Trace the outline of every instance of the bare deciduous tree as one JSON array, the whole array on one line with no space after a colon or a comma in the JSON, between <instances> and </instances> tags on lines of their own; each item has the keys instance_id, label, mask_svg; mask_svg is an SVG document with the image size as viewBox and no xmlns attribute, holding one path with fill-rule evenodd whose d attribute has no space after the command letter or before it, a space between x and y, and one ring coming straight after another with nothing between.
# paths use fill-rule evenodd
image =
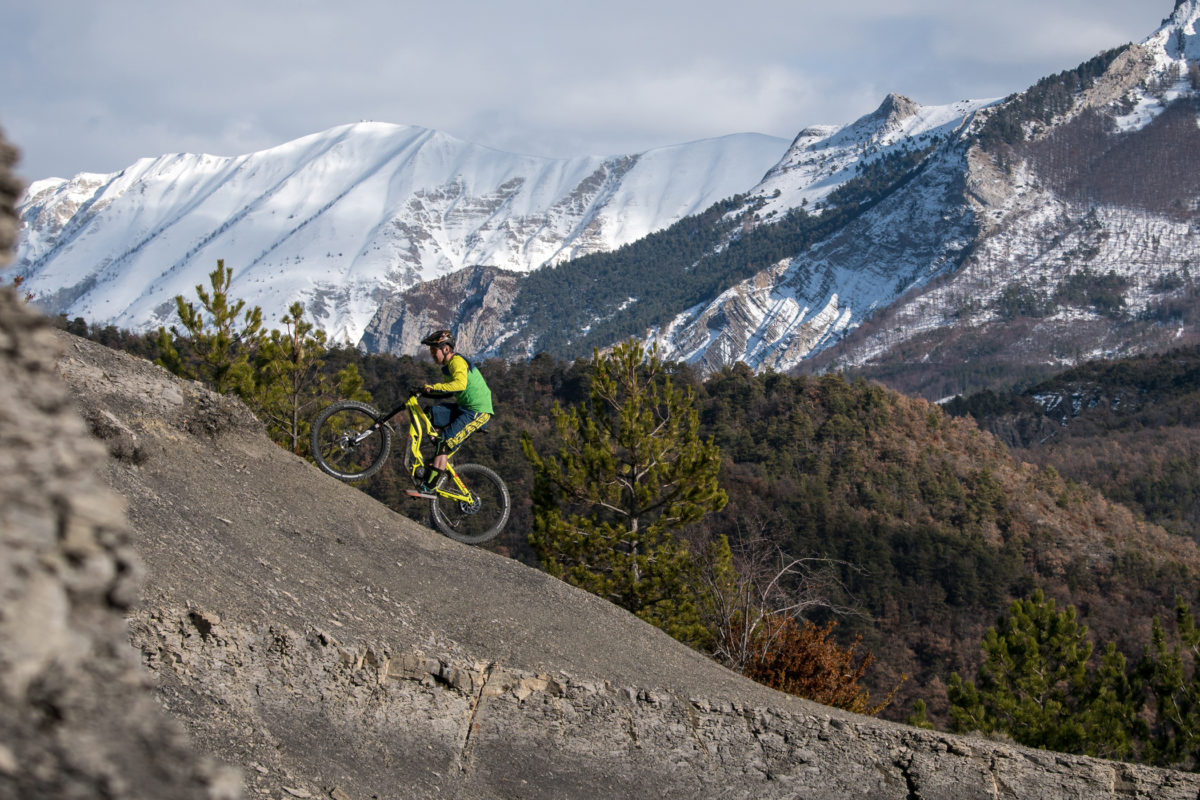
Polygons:
<instances>
[{"instance_id":1,"label":"bare deciduous tree","mask_svg":"<svg viewBox=\"0 0 1200 800\"><path fill-rule=\"evenodd\" d=\"M732 542L724 536L710 545L699 560L700 590L708 627L714 632L713 657L740 673L770 651L779 632L778 626L763 625L769 618L790 617L798 619L817 609L826 609L842 615L862 616L866 613L856 606L840 603L838 599L848 594L837 570L853 565L825 557L796 558L784 552L768 534L769 524L761 519L747 523L753 528Z\"/></svg>"}]
</instances>

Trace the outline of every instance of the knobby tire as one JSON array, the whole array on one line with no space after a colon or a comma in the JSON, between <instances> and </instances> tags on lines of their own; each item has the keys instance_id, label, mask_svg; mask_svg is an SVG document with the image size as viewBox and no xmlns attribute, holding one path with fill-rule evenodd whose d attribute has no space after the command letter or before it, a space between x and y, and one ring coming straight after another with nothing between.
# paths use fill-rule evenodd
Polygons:
<instances>
[{"instance_id":1,"label":"knobby tire","mask_svg":"<svg viewBox=\"0 0 1200 800\"><path fill-rule=\"evenodd\" d=\"M387 460L392 448L392 430L386 425L382 426L361 442L353 443L350 439L374 425L381 416L380 412L368 404L352 401L343 401L327 407L313 420L311 436L311 453L318 467L329 475L344 481L362 481L375 474Z\"/></svg>"},{"instance_id":2,"label":"knobby tire","mask_svg":"<svg viewBox=\"0 0 1200 800\"><path fill-rule=\"evenodd\" d=\"M474 497L474 503L468 504L438 494L431 502L433 519L437 528L448 537L465 544L477 544L488 541L498 535L508 521L511 509L510 497L505 482L492 470L479 464L463 464L454 466L459 476ZM438 481L441 488L449 489L452 485L452 478L446 474Z\"/></svg>"}]
</instances>

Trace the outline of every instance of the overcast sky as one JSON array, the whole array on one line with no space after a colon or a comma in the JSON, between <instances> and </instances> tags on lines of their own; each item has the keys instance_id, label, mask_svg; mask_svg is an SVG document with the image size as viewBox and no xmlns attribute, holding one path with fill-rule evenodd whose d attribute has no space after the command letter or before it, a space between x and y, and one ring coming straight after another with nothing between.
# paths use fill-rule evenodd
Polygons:
<instances>
[{"instance_id":1,"label":"overcast sky","mask_svg":"<svg viewBox=\"0 0 1200 800\"><path fill-rule=\"evenodd\" d=\"M1116 46L1147 37L1172 10L1174 0L1008 0L1002 3L949 0L471 0L202 0L0 0L0 129L23 151L17 172L27 180L120 170L140 157L186 151L236 156L361 119L429 127L502 150L556 157L626 153L738 132L755 131L789 139L808 124L843 124L873 110L890 91L926 104L1001 97Z\"/></svg>"}]
</instances>

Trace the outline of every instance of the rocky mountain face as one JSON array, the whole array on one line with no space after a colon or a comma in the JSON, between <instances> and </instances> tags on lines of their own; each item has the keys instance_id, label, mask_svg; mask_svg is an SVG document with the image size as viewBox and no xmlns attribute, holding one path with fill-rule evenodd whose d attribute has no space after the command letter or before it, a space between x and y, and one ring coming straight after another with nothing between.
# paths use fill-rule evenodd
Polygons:
<instances>
[{"instance_id":1,"label":"rocky mountain face","mask_svg":"<svg viewBox=\"0 0 1200 800\"><path fill-rule=\"evenodd\" d=\"M475 267L458 271L447 276L420 284L381 306L367 325L360 343L368 352L403 353L421 352L420 340L430 331L443 326L445 320L454 320L458 351L468 354L487 351L497 343L497 332L505 328L506 314L519 290L522 275L485 267Z\"/></svg>"},{"instance_id":2,"label":"rocky mountain face","mask_svg":"<svg viewBox=\"0 0 1200 800\"><path fill-rule=\"evenodd\" d=\"M822 237L797 257L785 259L722 292L714 301L675 317L657 337L665 352L711 370L740 361L759 369L789 370L859 325L868 315L891 304L902 293L923 284L961 260L974 235L974 217L962 202L965 166L964 137L981 104L966 104L948 109L925 109L906 98L892 95L873 114L824 138L801 134L784 160L748 199L764 226L770 224L788 183L806 205L810 191L846 182L866 164L913 151L928 151L912 169L899 170L866 201L872 207ZM817 214L828 213L816 199Z\"/></svg>"},{"instance_id":3,"label":"rocky mountain face","mask_svg":"<svg viewBox=\"0 0 1200 800\"><path fill-rule=\"evenodd\" d=\"M1161 350L1197 341L1194 268L1200 258L1200 174L1193 166L1200 147L1200 40L1200 3L1182 0L1160 30L1144 42L1118 52L1093 80L1079 81L1081 70L1051 79L981 114L971 138L963 141L960 190L952 209L970 220L970 235L959 257L925 284L913 286L847 337L811 361L810 368L856 368L933 399L986 385L990 376L1007 382L1088 359Z\"/></svg>"},{"instance_id":4,"label":"rocky mountain face","mask_svg":"<svg viewBox=\"0 0 1200 800\"><path fill-rule=\"evenodd\" d=\"M1178 311L1197 291L1191 270L1200 255L1200 174L1191 165L1200 149L1200 46L1196 31L1200 8L1194 0L1181 0L1159 31L1141 43L1103 56L998 103L965 108L959 121L933 131L916 170L885 183L870 209L805 250L727 289L716 300L683 313L658 334L668 353L715 368L737 360L778 370L863 368L907 391L936 399L1030 364L1062 365L1093 357L1142 351L1197 338L1191 317ZM801 186L838 167L838 138L855 140L855 170L898 150L923 148L905 126L923 126L927 109L895 96L846 131L807 131L751 197L768 210L785 203L786 193L771 189L793 172L806 170ZM963 376L964 362L974 362L976 372Z\"/></svg>"},{"instance_id":5,"label":"rocky mountain face","mask_svg":"<svg viewBox=\"0 0 1200 800\"><path fill-rule=\"evenodd\" d=\"M139 360L50 329L0 292L0 328L10 340L51 346L0 349L6 407L20 426L0 425L0 458L47 466L75 447L82 457L56 484L25 471L5 470L2 529L5 613L0 619L0 674L6 694L0 719L0 794L30 800L71 797L325 797L341 800L644 797L687 798L1061 798L1196 798L1200 776L1033 750L906 727L825 708L766 689L724 669L621 610L516 562L450 541L408 520L271 443L245 407ZM204 754L241 767L242 785L214 782L163 728L142 729L132 742L116 734L162 703ZM141 565L137 571L106 568L119 530L129 537L121 563ZM67 787L92 769L108 780L103 791ZM108 678L95 693L73 681L91 668ZM48 735L63 762L31 756ZM131 680L136 652L154 681ZM84 415L47 397L83 399ZM150 777L142 775L141 756L164 765ZM73 629L49 623L70 608ZM32 500L61 485L58 503ZM116 672L102 668L101 654L126 665ZM181 772L193 781L180 789L167 783ZM63 509L75 509L78 523L61 524ZM55 417L65 424L53 433L41 424ZM38 624L43 636L13 636Z\"/></svg>"}]
</instances>

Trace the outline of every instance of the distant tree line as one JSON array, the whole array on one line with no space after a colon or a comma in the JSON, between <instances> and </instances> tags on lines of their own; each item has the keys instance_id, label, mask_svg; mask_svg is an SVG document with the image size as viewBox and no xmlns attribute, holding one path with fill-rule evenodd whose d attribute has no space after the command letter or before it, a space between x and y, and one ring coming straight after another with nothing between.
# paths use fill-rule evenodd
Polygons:
<instances>
[{"instance_id":1,"label":"distant tree line","mask_svg":"<svg viewBox=\"0 0 1200 800\"><path fill-rule=\"evenodd\" d=\"M993 430L1021 428L1043 430L1037 420L1049 420L1054 436L1014 442L1019 457L1052 467L1075 480L1093 485L1109 497L1173 532L1200 543L1200 417L1200 348L1192 347L1130 358L1088 362L1016 391L987 390L953 398L943 406L949 414L973 417L981 427ZM1046 408L1050 399L1057 400L1053 413ZM1075 405L1075 398L1091 398L1088 402Z\"/></svg>"},{"instance_id":2,"label":"distant tree line","mask_svg":"<svg viewBox=\"0 0 1200 800\"><path fill-rule=\"evenodd\" d=\"M1101 53L1073 69L1040 79L1036 84L1023 92L1012 95L989 113L977 136L979 145L989 152L1001 145L1013 146L1025 141L1027 124L1034 122L1049 124L1057 117L1072 110L1079 94L1091 87L1094 83L1129 46L1124 46Z\"/></svg>"}]
</instances>

